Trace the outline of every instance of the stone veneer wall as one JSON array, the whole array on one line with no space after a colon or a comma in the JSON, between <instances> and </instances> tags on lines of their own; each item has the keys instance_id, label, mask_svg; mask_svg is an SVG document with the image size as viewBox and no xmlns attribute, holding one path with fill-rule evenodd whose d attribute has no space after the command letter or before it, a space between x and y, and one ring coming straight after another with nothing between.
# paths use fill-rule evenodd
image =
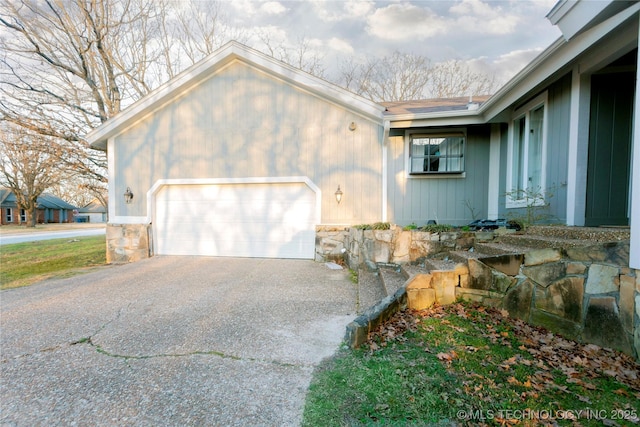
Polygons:
<instances>
[{"instance_id":1,"label":"stone veneer wall","mask_svg":"<svg viewBox=\"0 0 640 427\"><path fill-rule=\"evenodd\" d=\"M107 263L125 263L138 261L152 256L151 233L150 225L138 224L107 224L106 231L107 257Z\"/></svg>"},{"instance_id":2,"label":"stone veneer wall","mask_svg":"<svg viewBox=\"0 0 640 427\"><path fill-rule=\"evenodd\" d=\"M389 230L364 230L347 227L319 226L316 231L316 261L324 261L336 259L345 259L350 268L357 269L363 265L375 271L378 263L393 263L400 264L419 261L424 258L454 250L467 249L473 245L474 239L474 233L464 232L445 232L433 233L414 230L404 230L398 226L392 225Z\"/></svg>"},{"instance_id":3,"label":"stone veneer wall","mask_svg":"<svg viewBox=\"0 0 640 427\"><path fill-rule=\"evenodd\" d=\"M616 349L640 359L640 270L629 269L629 241L620 242L595 244L588 246L530 250L526 253L472 258L450 271L433 271L429 274L418 274L406 284L409 304L449 303L459 298L506 309L511 316L579 341ZM392 263L401 264L418 263L424 258L444 256L448 251L472 248L476 242L494 240L495 233L475 233L453 232L432 233L404 230L396 225L389 230L362 230L346 227L321 227L317 229L316 246L316 260L344 259L350 268L357 269L364 266L375 270L379 264Z\"/></svg>"},{"instance_id":4,"label":"stone veneer wall","mask_svg":"<svg viewBox=\"0 0 640 427\"><path fill-rule=\"evenodd\" d=\"M511 316L579 341L616 349L640 359L640 271L628 268L629 242L617 242L575 248L534 250L521 255L502 255L468 261L468 279L462 275L455 293L457 297L506 309Z\"/></svg>"}]
</instances>

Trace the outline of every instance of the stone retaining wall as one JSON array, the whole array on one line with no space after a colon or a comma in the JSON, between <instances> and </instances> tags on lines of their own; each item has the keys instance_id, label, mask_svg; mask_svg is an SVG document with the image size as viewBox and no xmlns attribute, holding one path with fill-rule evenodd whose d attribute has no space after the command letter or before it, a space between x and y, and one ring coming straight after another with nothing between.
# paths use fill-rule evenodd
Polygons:
<instances>
[{"instance_id":1,"label":"stone retaining wall","mask_svg":"<svg viewBox=\"0 0 640 427\"><path fill-rule=\"evenodd\" d=\"M316 231L316 261L323 261L344 259L350 268L357 269L363 265L375 271L378 263L393 263L400 264L412 262L418 262L422 259L453 250L467 249L473 245L474 238L473 233L463 232L445 232L433 233L414 230L404 230L400 227L392 225L389 230L364 230L351 227L318 227Z\"/></svg>"},{"instance_id":2,"label":"stone retaining wall","mask_svg":"<svg viewBox=\"0 0 640 427\"><path fill-rule=\"evenodd\" d=\"M451 297L441 297L455 292L456 297L506 309L510 316L548 329L569 338L619 350L640 360L640 271L624 267L628 262L629 242L617 242L591 246L586 248L548 249L533 250L524 254L504 255L468 260L468 268L461 264L451 272L433 271L429 274L418 274L406 285L410 308L422 309L434 303L451 303ZM440 274L447 280L439 280ZM452 288L442 292L443 287Z\"/></svg>"}]
</instances>

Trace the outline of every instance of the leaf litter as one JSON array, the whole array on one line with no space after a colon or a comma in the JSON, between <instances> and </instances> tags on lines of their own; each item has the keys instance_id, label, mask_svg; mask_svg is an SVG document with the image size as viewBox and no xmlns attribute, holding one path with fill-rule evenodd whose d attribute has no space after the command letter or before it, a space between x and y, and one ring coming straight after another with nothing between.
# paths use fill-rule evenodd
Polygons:
<instances>
[{"instance_id":1,"label":"leaf litter","mask_svg":"<svg viewBox=\"0 0 640 427\"><path fill-rule=\"evenodd\" d=\"M457 303L446 306L437 306L421 311L406 309L397 313L371 333L366 344L373 353L392 343L406 340L406 333L419 331L424 319L442 319L440 323L458 332L476 333L490 341L492 345L510 347L516 343L518 351L529 353L531 359L518 354L496 363L498 370L509 373L519 365L535 368L535 373L523 380L511 374L506 381L513 386L518 386L523 390L521 396L523 400L530 397L536 398L542 393L552 391L571 394L586 405L593 403L589 398L570 390L552 371L557 370L564 374L564 383L580 386L586 391L593 393L599 388L593 381L598 378L610 377L627 386L629 390L622 387L612 392L617 395L627 397L632 401L640 402L640 366L628 355L592 344L582 344L553 333L547 330L510 317L508 311L467 303ZM449 369L460 357L459 352L475 353L480 349L470 345L460 345L447 351L436 351L425 344L425 352L432 353ZM490 378L483 378L485 384L472 381L480 375L469 372L469 381L464 381L465 393L476 396L481 402L490 400L485 389L498 388L497 384ZM454 316L473 321L476 326L473 331L467 331L447 320L446 316ZM426 325L421 328L426 333L435 331L434 325ZM625 420L634 424L640 424L639 417L635 416ZM636 411L640 408L627 405L631 409Z\"/></svg>"}]
</instances>

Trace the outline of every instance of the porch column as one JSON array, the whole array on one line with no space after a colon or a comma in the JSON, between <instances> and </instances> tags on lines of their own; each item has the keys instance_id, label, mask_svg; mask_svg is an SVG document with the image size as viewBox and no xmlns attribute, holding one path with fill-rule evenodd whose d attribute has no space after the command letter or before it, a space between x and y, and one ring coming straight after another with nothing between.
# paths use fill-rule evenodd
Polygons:
<instances>
[{"instance_id":1,"label":"porch column","mask_svg":"<svg viewBox=\"0 0 640 427\"><path fill-rule=\"evenodd\" d=\"M574 226L584 226L586 210L586 188L588 161L588 147L590 103L590 75L584 76L580 73L580 64L573 67L572 74L568 155L567 188L566 224Z\"/></svg>"},{"instance_id":2,"label":"porch column","mask_svg":"<svg viewBox=\"0 0 640 427\"><path fill-rule=\"evenodd\" d=\"M499 195L500 161L501 132L499 123L491 123L490 143L489 166L488 189L487 193L488 197L487 204L488 210L487 215L487 219L494 220L499 218Z\"/></svg>"},{"instance_id":3,"label":"porch column","mask_svg":"<svg viewBox=\"0 0 640 427\"><path fill-rule=\"evenodd\" d=\"M632 138L631 157L632 161L631 170L630 216L631 239L630 248L630 267L640 270L640 84L638 84L640 65L640 57L639 55L636 70L636 81ZM638 40L640 40L640 30L639 28ZM640 21L640 15L636 18Z\"/></svg>"}]
</instances>

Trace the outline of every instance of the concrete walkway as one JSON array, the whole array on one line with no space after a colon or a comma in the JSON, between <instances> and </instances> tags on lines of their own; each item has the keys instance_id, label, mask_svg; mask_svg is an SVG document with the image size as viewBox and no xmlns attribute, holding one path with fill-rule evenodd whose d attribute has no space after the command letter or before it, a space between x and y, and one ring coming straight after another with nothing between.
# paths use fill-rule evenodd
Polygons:
<instances>
[{"instance_id":1,"label":"concrete walkway","mask_svg":"<svg viewBox=\"0 0 640 427\"><path fill-rule=\"evenodd\" d=\"M123 426L155 425L170 426L198 425L243 426L294 426L300 423L306 393L314 366L336 351L344 335L345 327L356 315L356 288L346 271L335 271L313 261L182 257L157 257L137 263L111 267L86 275L0 292L1 355L0 360L0 424L4 426L74 425Z\"/></svg>"}]
</instances>

